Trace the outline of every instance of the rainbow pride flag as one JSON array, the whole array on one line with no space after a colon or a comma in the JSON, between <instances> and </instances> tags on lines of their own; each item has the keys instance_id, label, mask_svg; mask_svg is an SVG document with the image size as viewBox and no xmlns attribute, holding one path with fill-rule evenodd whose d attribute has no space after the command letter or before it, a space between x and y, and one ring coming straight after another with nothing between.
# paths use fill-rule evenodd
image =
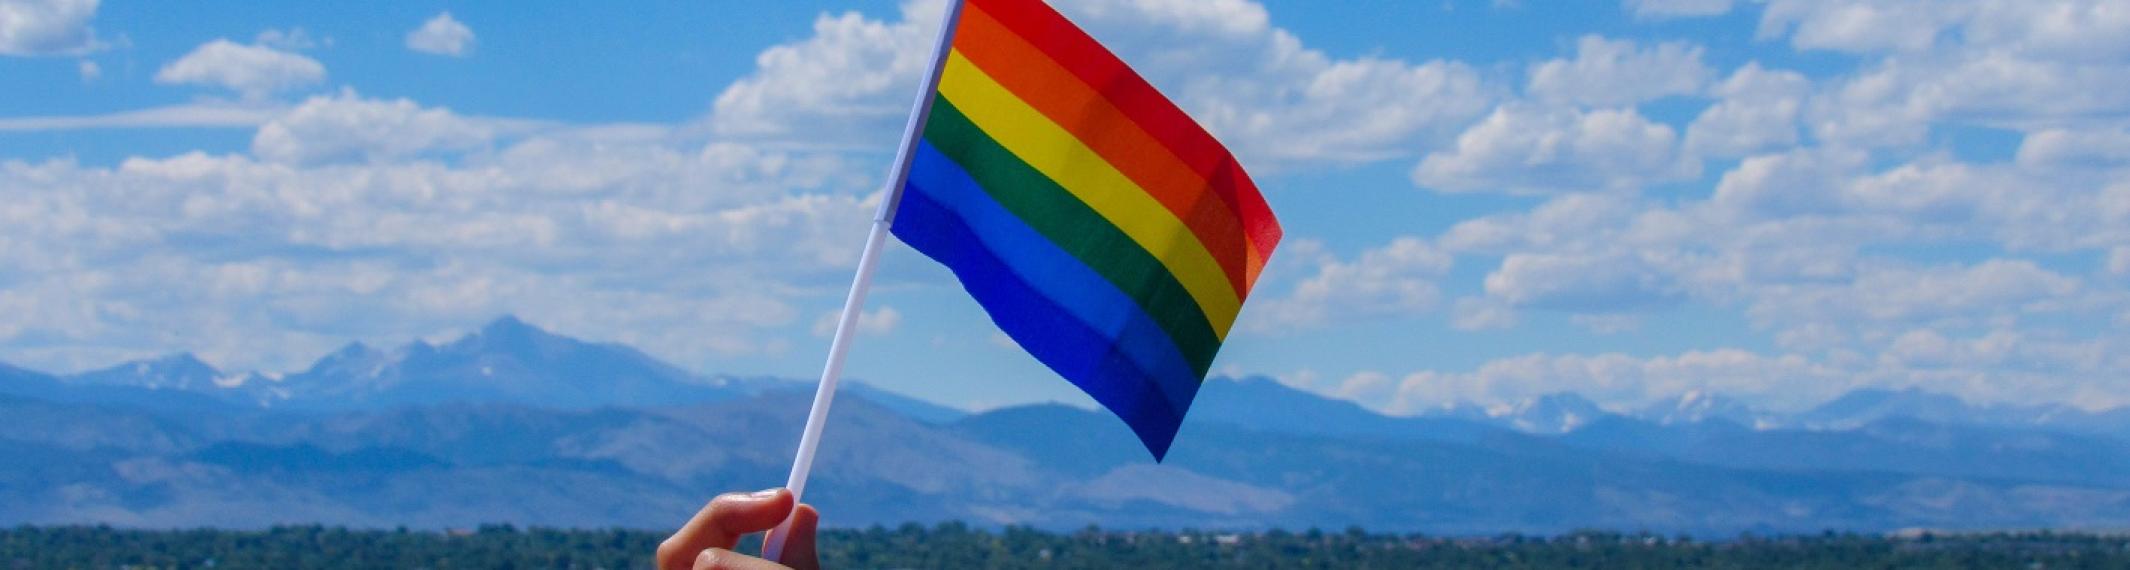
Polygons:
<instances>
[{"instance_id":1,"label":"rainbow pride flag","mask_svg":"<svg viewBox=\"0 0 2130 570\"><path fill-rule=\"evenodd\" d=\"M1281 237L1281 228L1260 193L1226 148L1108 50L1040 0L967 0L953 29L951 43L894 218L893 235L949 268L1009 338L1123 419L1159 461L1164 456L1252 286Z\"/></svg>"}]
</instances>

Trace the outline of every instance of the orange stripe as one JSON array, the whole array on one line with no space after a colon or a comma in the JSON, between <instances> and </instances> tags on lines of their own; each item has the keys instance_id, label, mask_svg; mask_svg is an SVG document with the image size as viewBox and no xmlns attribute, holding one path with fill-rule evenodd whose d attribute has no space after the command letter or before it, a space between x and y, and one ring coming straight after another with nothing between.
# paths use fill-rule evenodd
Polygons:
<instances>
[{"instance_id":1,"label":"orange stripe","mask_svg":"<svg viewBox=\"0 0 2130 570\"><path fill-rule=\"evenodd\" d=\"M1184 222L1219 262L1227 278L1240 297L1246 296L1256 272L1252 266L1261 266L1254 244L1249 242L1231 208L1214 192L1207 180L1094 89L977 6L965 6L954 40L955 50L1012 93L1070 132L1147 192Z\"/></svg>"},{"instance_id":2,"label":"orange stripe","mask_svg":"<svg viewBox=\"0 0 2130 570\"><path fill-rule=\"evenodd\" d=\"M1041 0L967 0L967 6L977 7L1103 94L1107 99L1211 183L1218 196L1232 208L1253 246L1259 264L1263 264L1283 235L1278 223L1258 189L1224 146L1107 49Z\"/></svg>"}]
</instances>

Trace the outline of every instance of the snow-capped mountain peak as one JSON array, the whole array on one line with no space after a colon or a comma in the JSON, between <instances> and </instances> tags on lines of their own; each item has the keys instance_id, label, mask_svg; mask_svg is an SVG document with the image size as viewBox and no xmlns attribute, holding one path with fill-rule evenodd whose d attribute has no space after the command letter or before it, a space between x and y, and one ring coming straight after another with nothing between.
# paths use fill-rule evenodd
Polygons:
<instances>
[{"instance_id":1,"label":"snow-capped mountain peak","mask_svg":"<svg viewBox=\"0 0 2130 570\"><path fill-rule=\"evenodd\" d=\"M1544 395L1523 401L1512 406L1498 407L1489 411L1489 415L1505 425L1529 433L1559 434L1573 431L1600 419L1609 413L1590 400L1577 394L1563 392Z\"/></svg>"},{"instance_id":2,"label":"snow-capped mountain peak","mask_svg":"<svg viewBox=\"0 0 2130 570\"><path fill-rule=\"evenodd\" d=\"M1662 425L1691 424L1714 420L1722 420L1757 429L1773 428L1777 422L1771 417L1741 402L1719 394L1696 389L1684 393L1675 398L1657 402L1642 410L1638 418Z\"/></svg>"},{"instance_id":3,"label":"snow-capped mountain peak","mask_svg":"<svg viewBox=\"0 0 2130 570\"><path fill-rule=\"evenodd\" d=\"M225 374L190 353L177 353L157 358L134 361L103 369L66 377L69 382L81 384L132 386L160 390L188 390L207 389L217 386Z\"/></svg>"}]
</instances>

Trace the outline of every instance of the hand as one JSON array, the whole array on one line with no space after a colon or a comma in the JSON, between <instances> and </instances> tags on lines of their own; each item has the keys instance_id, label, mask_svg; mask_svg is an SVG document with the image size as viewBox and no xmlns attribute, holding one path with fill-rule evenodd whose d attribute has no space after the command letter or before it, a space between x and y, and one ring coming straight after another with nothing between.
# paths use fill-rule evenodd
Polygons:
<instances>
[{"instance_id":1,"label":"hand","mask_svg":"<svg viewBox=\"0 0 2130 570\"><path fill-rule=\"evenodd\" d=\"M746 494L725 494L714 498L699 513L659 546L656 556L657 567L662 570L744 570L790 568L801 570L818 570L819 566L815 546L818 513L809 505L796 505L792 494L787 489L773 489ZM781 559L787 566L732 551L742 535L766 531L781 523L788 515L795 519Z\"/></svg>"}]
</instances>

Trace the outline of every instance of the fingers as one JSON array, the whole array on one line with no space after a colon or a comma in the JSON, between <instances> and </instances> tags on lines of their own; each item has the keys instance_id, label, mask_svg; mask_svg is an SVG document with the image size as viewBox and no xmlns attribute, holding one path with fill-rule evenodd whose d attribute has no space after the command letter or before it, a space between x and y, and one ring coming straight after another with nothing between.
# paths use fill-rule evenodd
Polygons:
<instances>
[{"instance_id":1,"label":"fingers","mask_svg":"<svg viewBox=\"0 0 2130 570\"><path fill-rule=\"evenodd\" d=\"M713 548L702 552L694 559L692 570L790 570L788 567L762 559L741 554L721 548Z\"/></svg>"},{"instance_id":2,"label":"fingers","mask_svg":"<svg viewBox=\"0 0 2130 570\"><path fill-rule=\"evenodd\" d=\"M711 501L678 531L659 546L656 558L661 570L686 570L699 563L698 554L711 549L732 549L742 535L767 530L775 526L791 513L794 501L789 491L784 489L773 489L753 493L720 495Z\"/></svg>"},{"instance_id":3,"label":"fingers","mask_svg":"<svg viewBox=\"0 0 2130 570\"><path fill-rule=\"evenodd\" d=\"M820 568L816 546L816 534L819 517L818 513L811 505L800 504L792 515L793 522L790 536L786 541L783 554L779 560L797 570L816 570Z\"/></svg>"}]
</instances>

